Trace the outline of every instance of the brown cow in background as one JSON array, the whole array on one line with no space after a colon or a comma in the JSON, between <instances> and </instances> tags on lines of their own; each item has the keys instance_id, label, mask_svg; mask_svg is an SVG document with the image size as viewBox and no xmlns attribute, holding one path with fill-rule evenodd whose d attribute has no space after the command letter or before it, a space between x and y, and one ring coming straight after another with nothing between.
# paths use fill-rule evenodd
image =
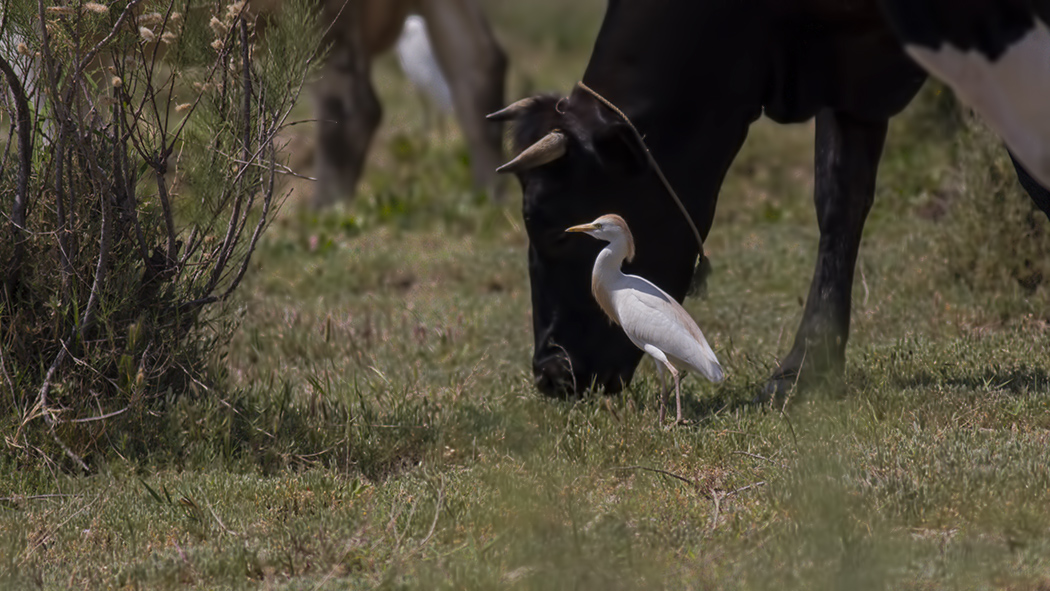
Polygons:
<instances>
[{"instance_id":1,"label":"brown cow in background","mask_svg":"<svg viewBox=\"0 0 1050 591\"><path fill-rule=\"evenodd\" d=\"M456 114L470 149L472 173L475 185L494 194L497 185L494 171L501 163L502 129L500 124L486 120L485 115L503 107L506 58L476 0L323 0L322 27L332 23L325 40L332 45L313 94L318 125L316 169L317 183L313 199L314 207L323 207L352 196L360 179L369 146L380 121L381 108L371 81L371 63L377 55L391 48L397 39L407 14L418 13L424 18L436 57L449 84ZM252 0L254 6L280 0Z\"/></svg>"}]
</instances>

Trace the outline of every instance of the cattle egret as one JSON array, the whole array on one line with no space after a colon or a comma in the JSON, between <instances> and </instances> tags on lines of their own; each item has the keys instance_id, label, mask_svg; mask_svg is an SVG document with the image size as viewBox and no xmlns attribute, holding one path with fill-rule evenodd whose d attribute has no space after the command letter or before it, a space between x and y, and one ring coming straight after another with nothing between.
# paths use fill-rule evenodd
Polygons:
<instances>
[{"instance_id":1,"label":"cattle egret","mask_svg":"<svg viewBox=\"0 0 1050 591\"><path fill-rule=\"evenodd\" d=\"M448 114L453 112L453 101L450 88L434 54L424 19L418 15L410 15L406 18L401 34L396 43L396 52L403 71L418 91L433 103L440 113Z\"/></svg>"},{"instance_id":2,"label":"cattle egret","mask_svg":"<svg viewBox=\"0 0 1050 591\"><path fill-rule=\"evenodd\" d=\"M782 122L815 119L814 202L820 233L819 249L804 309L792 345L771 376L760 399L816 384L818 375L844 376L854 273L865 222L874 198L889 118L900 112L922 86L925 71L917 64L926 52L927 68L974 95L970 100L1002 135L1028 172L1015 162L1018 177L1039 209L1050 215L1050 17L1046 0L868 0L851 2L609 2L583 81L568 96L540 95L516 103L491 117L517 121L513 144L520 155L501 169L516 175L523 193L523 214L529 238L528 265L532 294L533 372L538 390L553 397L595 382L613 390L637 365L637 352L627 339L615 338L618 330L590 300L584 283L561 280L583 274L585 241L558 241L564 230L597 209L623 212L640 235L678 227L678 220L662 219L653 203L666 198L656 184L638 174L648 151L628 133L632 119L651 142L660 165L687 201L702 234L708 231L726 173L758 115ZM660 286L685 286L694 248L690 237L682 231L667 231L661 257L647 257L634 269ZM695 55L711 56L697 68Z\"/></svg>"},{"instance_id":3,"label":"cattle egret","mask_svg":"<svg viewBox=\"0 0 1050 591\"><path fill-rule=\"evenodd\" d=\"M592 273L592 292L599 305L612 321L621 326L632 343L654 359L661 383L660 424L664 422L668 392L664 374L665 368L674 378L676 398L676 425L682 422L679 370L675 366L683 366L703 375L712 382L722 382L724 373L714 353L698 326L679 303L653 283L639 276L624 274L621 269L622 262L633 259L635 249L632 235L625 221L618 215L602 215L591 223L570 227L565 231L585 233L608 243L598 255Z\"/></svg>"}]
</instances>

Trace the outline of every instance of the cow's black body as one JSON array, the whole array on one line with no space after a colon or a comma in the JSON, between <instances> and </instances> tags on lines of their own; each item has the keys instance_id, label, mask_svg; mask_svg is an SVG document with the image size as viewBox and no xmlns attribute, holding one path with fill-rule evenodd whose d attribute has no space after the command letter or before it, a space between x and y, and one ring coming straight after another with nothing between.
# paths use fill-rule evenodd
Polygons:
<instances>
[{"instance_id":1,"label":"cow's black body","mask_svg":"<svg viewBox=\"0 0 1050 591\"><path fill-rule=\"evenodd\" d=\"M821 375L841 375L849 326L851 285L863 225L873 199L876 174L889 118L903 109L921 87L926 74L905 55L877 0L611 0L583 81L622 109L637 126L705 238L710 229L720 185L750 126L762 113L779 122L801 122L816 117L815 201L821 235L814 277L793 348L772 377L767 394ZM618 116L579 87L566 100L551 96L532 104L517 124L515 142L522 149L557 128L570 137L566 154L551 163L518 173L524 190L523 213L530 239L529 258L535 330L534 372L538 389L553 396L595 385L614 391L630 380L641 355L618 328L607 321L589 293L590 270L599 244L563 233L565 228L609 212L621 214L630 224L639 250L629 269L654 281L678 299L683 299L698 249L687 225L644 160L642 153Z\"/></svg>"},{"instance_id":2,"label":"cow's black body","mask_svg":"<svg viewBox=\"0 0 1050 591\"><path fill-rule=\"evenodd\" d=\"M1046 22L1050 16L1050 2L1041 0L881 0L887 20L904 43L935 49L946 43L965 51L979 52L993 61L999 58L1009 45L1017 41L1034 27L1036 17Z\"/></svg>"}]
</instances>

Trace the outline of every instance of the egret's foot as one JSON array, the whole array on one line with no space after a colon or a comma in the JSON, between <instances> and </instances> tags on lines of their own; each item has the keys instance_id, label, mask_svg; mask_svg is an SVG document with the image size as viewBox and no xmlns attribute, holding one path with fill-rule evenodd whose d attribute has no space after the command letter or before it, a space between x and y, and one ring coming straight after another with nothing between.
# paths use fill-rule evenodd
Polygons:
<instances>
[{"instance_id":1,"label":"egret's foot","mask_svg":"<svg viewBox=\"0 0 1050 591\"><path fill-rule=\"evenodd\" d=\"M668 397L666 389L661 395L658 418L658 425L663 425L666 417L666 412Z\"/></svg>"}]
</instances>

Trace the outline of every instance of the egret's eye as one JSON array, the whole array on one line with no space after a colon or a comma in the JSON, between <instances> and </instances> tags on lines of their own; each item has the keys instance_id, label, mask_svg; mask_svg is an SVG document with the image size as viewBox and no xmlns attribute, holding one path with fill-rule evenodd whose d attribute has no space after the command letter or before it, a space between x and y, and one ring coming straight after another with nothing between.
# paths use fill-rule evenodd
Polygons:
<instances>
[{"instance_id":1,"label":"egret's eye","mask_svg":"<svg viewBox=\"0 0 1050 591\"><path fill-rule=\"evenodd\" d=\"M602 230L603 228L603 224L599 223L595 223L597 224L594 224L596 229L598 230Z\"/></svg>"}]
</instances>

